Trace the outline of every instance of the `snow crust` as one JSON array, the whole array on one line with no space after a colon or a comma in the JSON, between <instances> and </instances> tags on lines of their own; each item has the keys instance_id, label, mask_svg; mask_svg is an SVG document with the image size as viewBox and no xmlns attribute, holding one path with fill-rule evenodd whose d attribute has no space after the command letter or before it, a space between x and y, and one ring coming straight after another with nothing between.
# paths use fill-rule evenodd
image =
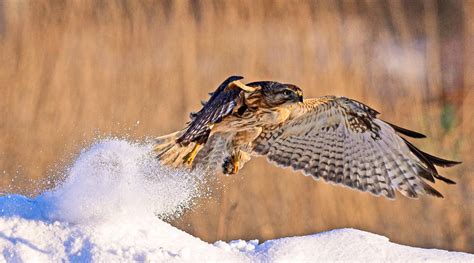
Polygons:
<instances>
[{"instance_id":1,"label":"snow crust","mask_svg":"<svg viewBox=\"0 0 474 263\"><path fill-rule=\"evenodd\" d=\"M362 261L366 262L397 261L429 261L474 262L474 254L408 247L392 243L385 237L353 229L341 229L308 236L282 238L261 243L257 240L207 243L172 226L162 220L169 217L178 217L184 210L192 207L195 199L207 194L205 184L210 179L197 172L192 173L166 169L158 165L150 154L151 145L134 143L117 139L106 139L98 142L82 152L66 173L64 182L55 189L32 199L19 195L0 196L0 262L58 262L62 261L77 262L111 262L124 261L193 262L198 261L263 262L328 261Z\"/></svg>"}]
</instances>

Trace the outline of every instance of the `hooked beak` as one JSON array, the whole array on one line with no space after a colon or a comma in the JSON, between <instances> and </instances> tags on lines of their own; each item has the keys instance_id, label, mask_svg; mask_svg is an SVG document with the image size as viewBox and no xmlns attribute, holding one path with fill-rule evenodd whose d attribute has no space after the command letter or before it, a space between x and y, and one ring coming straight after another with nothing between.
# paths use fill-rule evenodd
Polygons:
<instances>
[{"instance_id":1,"label":"hooked beak","mask_svg":"<svg viewBox=\"0 0 474 263\"><path fill-rule=\"evenodd\" d=\"M303 102L303 97L304 96L300 95L298 97L299 102Z\"/></svg>"}]
</instances>

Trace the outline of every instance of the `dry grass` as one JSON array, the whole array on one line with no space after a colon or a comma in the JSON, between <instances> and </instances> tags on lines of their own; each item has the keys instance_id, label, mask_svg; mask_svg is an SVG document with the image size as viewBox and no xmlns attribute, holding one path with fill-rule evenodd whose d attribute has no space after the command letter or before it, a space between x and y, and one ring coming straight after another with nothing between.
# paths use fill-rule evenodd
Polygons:
<instances>
[{"instance_id":1,"label":"dry grass","mask_svg":"<svg viewBox=\"0 0 474 263\"><path fill-rule=\"evenodd\" d=\"M382 112L385 119L428 134L429 139L415 142L418 146L444 157L464 160L463 166L441 172L459 183L455 186L435 185L446 195L445 199L423 198L416 200L401 198L391 201L333 186L272 167L263 160L255 160L246 167L241 175L222 179L225 184L216 194L215 200L205 202L173 224L206 240L242 238L266 239L283 236L312 233L333 228L354 227L386 235L392 240L405 244L474 252L474 174L473 155L474 115L471 108L474 103L474 1L463 1L165 1L12 1L0 1L0 173L0 191L16 191L35 193L36 182L52 173L59 160L67 160L98 133L121 135L128 133L132 138L160 135L183 127L188 112L199 108L199 100L230 74L241 74L249 80L271 79L294 83L302 87L308 97L329 94L345 95L365 102ZM138 119L141 125L133 126Z\"/></svg>"}]
</instances>

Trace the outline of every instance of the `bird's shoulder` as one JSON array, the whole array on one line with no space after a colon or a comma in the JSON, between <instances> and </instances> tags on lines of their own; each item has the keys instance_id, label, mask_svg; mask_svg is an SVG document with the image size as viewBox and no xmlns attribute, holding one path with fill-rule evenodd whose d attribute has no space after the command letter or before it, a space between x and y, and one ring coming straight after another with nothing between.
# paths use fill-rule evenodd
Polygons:
<instances>
[{"instance_id":1,"label":"bird's shoulder","mask_svg":"<svg viewBox=\"0 0 474 263\"><path fill-rule=\"evenodd\" d=\"M305 99L303 102L295 104L289 107L293 113L290 119L295 119L299 117L305 117L313 115L322 114L326 114L333 115L338 114L347 115L364 116L373 118L377 116L379 112L365 104L356 100L341 96L328 95L314 98Z\"/></svg>"}]
</instances>

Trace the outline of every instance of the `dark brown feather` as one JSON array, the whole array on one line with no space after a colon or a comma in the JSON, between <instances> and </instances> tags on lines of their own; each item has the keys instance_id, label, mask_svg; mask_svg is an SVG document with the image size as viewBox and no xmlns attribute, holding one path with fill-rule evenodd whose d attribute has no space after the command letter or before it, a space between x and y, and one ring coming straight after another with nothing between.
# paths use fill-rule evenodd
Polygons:
<instances>
[{"instance_id":1,"label":"dark brown feather","mask_svg":"<svg viewBox=\"0 0 474 263\"><path fill-rule=\"evenodd\" d=\"M420 159L423 163L427 165L431 172L431 175L435 178L445 182L446 183L451 184L455 184L455 182L447 178L440 175L439 174L435 166L434 165L440 166L448 164L451 166L461 163L459 162L458 162L442 159L426 153L422 151L406 140L406 139L402 138L409 148L412 153ZM429 178L429 176L425 174L422 173L419 175L433 182L432 178Z\"/></svg>"},{"instance_id":2,"label":"dark brown feather","mask_svg":"<svg viewBox=\"0 0 474 263\"><path fill-rule=\"evenodd\" d=\"M187 127L181 136L177 138L176 142L182 145L187 145L191 142L205 143L206 142L210 132L210 125L221 122L223 118L232 113L234 108L237 106L241 90L239 89L227 89L228 85L235 81L244 78L240 76L231 76L222 83L219 86L212 94L210 99L203 106L201 110L190 115L191 121L189 122Z\"/></svg>"},{"instance_id":3,"label":"dark brown feather","mask_svg":"<svg viewBox=\"0 0 474 263\"><path fill-rule=\"evenodd\" d=\"M404 135L408 136L412 138L425 138L427 137L423 134L410 130L406 129L388 122L387 121L383 121L388 124L396 131Z\"/></svg>"}]
</instances>

